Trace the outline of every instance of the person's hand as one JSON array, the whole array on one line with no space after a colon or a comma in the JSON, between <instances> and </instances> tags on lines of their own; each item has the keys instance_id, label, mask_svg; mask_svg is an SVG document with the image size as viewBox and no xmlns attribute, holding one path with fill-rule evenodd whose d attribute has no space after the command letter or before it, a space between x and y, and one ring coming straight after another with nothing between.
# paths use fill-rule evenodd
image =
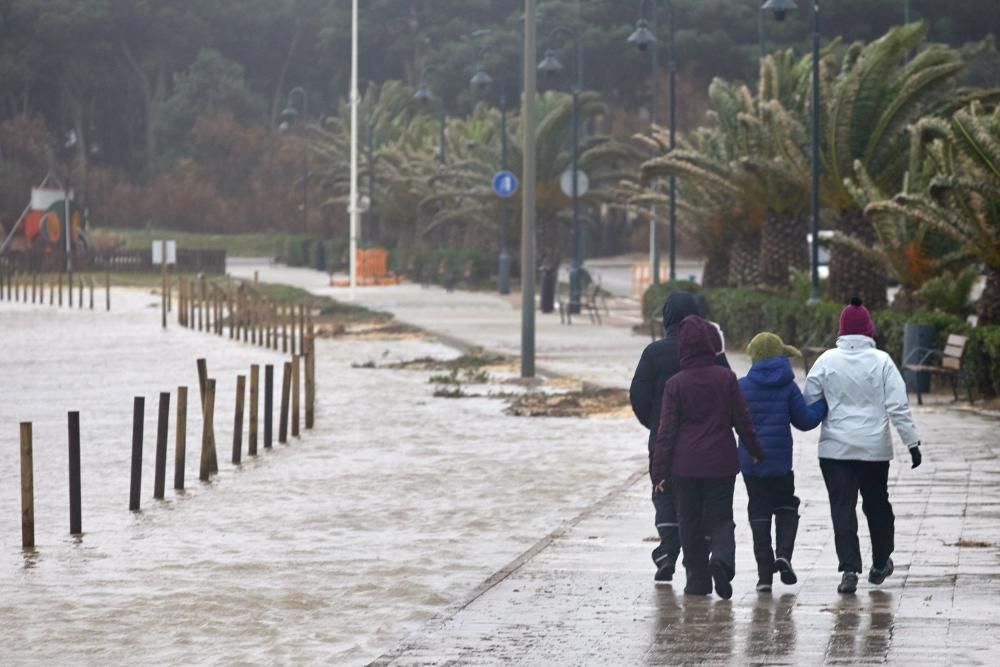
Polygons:
<instances>
[{"instance_id":1,"label":"person's hand","mask_svg":"<svg viewBox=\"0 0 1000 667\"><path fill-rule=\"evenodd\" d=\"M655 486L655 490L660 493L664 493L665 492L665 488L666 480L662 480Z\"/></svg>"},{"instance_id":2,"label":"person's hand","mask_svg":"<svg viewBox=\"0 0 1000 667\"><path fill-rule=\"evenodd\" d=\"M909 452L911 457L912 462L911 469L917 468L921 465L922 459L921 453L919 448L920 444L919 441L916 446L909 448Z\"/></svg>"}]
</instances>

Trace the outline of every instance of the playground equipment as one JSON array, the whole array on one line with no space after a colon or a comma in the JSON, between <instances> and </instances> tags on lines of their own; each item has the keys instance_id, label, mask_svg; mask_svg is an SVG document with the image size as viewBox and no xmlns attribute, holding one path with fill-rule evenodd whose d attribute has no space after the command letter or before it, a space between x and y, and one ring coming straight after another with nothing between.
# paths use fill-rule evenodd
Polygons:
<instances>
[{"instance_id":1,"label":"playground equipment","mask_svg":"<svg viewBox=\"0 0 1000 667\"><path fill-rule=\"evenodd\" d=\"M74 203L73 191L61 187L51 173L38 187L32 189L29 203L9 232L0 227L0 260L18 269L54 270L66 266L68 257L89 253L89 245L85 229L83 212Z\"/></svg>"}]
</instances>

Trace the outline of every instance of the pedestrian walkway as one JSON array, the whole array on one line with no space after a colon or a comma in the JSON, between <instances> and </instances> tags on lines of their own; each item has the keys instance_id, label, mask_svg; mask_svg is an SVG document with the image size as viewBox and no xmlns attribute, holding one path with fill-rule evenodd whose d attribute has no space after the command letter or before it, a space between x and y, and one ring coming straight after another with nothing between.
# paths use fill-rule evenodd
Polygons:
<instances>
[{"instance_id":1,"label":"pedestrian walkway","mask_svg":"<svg viewBox=\"0 0 1000 667\"><path fill-rule=\"evenodd\" d=\"M683 570L673 586L653 586L650 552L656 541L648 478L640 472L604 501L597 504L490 578L462 603L451 608L374 664L384 665L499 664L552 665L719 664L996 664L1000 659L1000 619L995 610L1000 594L1000 549L997 526L1000 515L1000 420L933 405L913 409L923 441L924 465L912 471L900 442L890 472L890 497L896 513L896 572L880 587L869 586L864 576L856 596L841 596L826 494L816 459L818 431L796 435L795 466L802 518L794 560L800 584L788 588L777 583L773 595L757 595L751 538L746 519L746 494L740 481L736 484L737 570L732 601L683 597ZM516 356L519 350L520 322L516 301L492 295L405 286L359 289L359 304L391 311L400 319L454 341ZM626 387L648 337L633 335L626 324L561 326L557 318L538 315L538 365L606 386ZM316 292L344 298L345 291L327 288L324 274L276 268L261 272L261 279L295 284ZM870 559L865 522L859 519L864 557ZM731 355L738 373L748 368L745 356Z\"/></svg>"}]
</instances>

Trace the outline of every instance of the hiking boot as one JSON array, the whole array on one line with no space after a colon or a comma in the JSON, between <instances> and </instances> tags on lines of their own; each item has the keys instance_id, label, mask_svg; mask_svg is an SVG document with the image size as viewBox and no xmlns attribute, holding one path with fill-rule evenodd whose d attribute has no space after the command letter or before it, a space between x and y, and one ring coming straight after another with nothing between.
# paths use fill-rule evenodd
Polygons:
<instances>
[{"instance_id":1,"label":"hiking boot","mask_svg":"<svg viewBox=\"0 0 1000 667\"><path fill-rule=\"evenodd\" d=\"M713 563L710 567L711 576L714 582L715 592L723 599L731 599L733 592L732 586L726 574L723 566L719 563Z\"/></svg>"},{"instance_id":2,"label":"hiking boot","mask_svg":"<svg viewBox=\"0 0 1000 667\"><path fill-rule=\"evenodd\" d=\"M663 584L672 582L672 579L675 572L675 566L672 562L659 568L655 573L654 580L656 584Z\"/></svg>"},{"instance_id":3,"label":"hiking boot","mask_svg":"<svg viewBox=\"0 0 1000 667\"><path fill-rule=\"evenodd\" d=\"M854 572L843 572L842 580L837 589L838 593L847 594L853 594L856 592L858 581L858 574Z\"/></svg>"},{"instance_id":4,"label":"hiking boot","mask_svg":"<svg viewBox=\"0 0 1000 667\"><path fill-rule=\"evenodd\" d=\"M775 560L774 567L774 571L779 572L782 583L788 585L793 585L797 583L797 577L788 559L780 557Z\"/></svg>"},{"instance_id":5,"label":"hiking boot","mask_svg":"<svg viewBox=\"0 0 1000 667\"><path fill-rule=\"evenodd\" d=\"M883 583L886 578L894 572L894 563L890 557L882 568L876 568L874 565L870 570L868 579L870 583L878 585Z\"/></svg>"}]
</instances>

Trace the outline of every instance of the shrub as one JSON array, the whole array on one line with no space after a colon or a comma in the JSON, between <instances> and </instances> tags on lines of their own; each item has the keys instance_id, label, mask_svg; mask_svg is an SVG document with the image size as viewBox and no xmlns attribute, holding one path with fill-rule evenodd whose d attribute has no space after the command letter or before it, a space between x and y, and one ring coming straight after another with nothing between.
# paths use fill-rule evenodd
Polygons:
<instances>
[{"instance_id":1,"label":"shrub","mask_svg":"<svg viewBox=\"0 0 1000 667\"><path fill-rule=\"evenodd\" d=\"M965 355L964 366L971 382L981 396L993 396L1000 395L1000 326L983 326L972 329Z\"/></svg>"}]
</instances>

